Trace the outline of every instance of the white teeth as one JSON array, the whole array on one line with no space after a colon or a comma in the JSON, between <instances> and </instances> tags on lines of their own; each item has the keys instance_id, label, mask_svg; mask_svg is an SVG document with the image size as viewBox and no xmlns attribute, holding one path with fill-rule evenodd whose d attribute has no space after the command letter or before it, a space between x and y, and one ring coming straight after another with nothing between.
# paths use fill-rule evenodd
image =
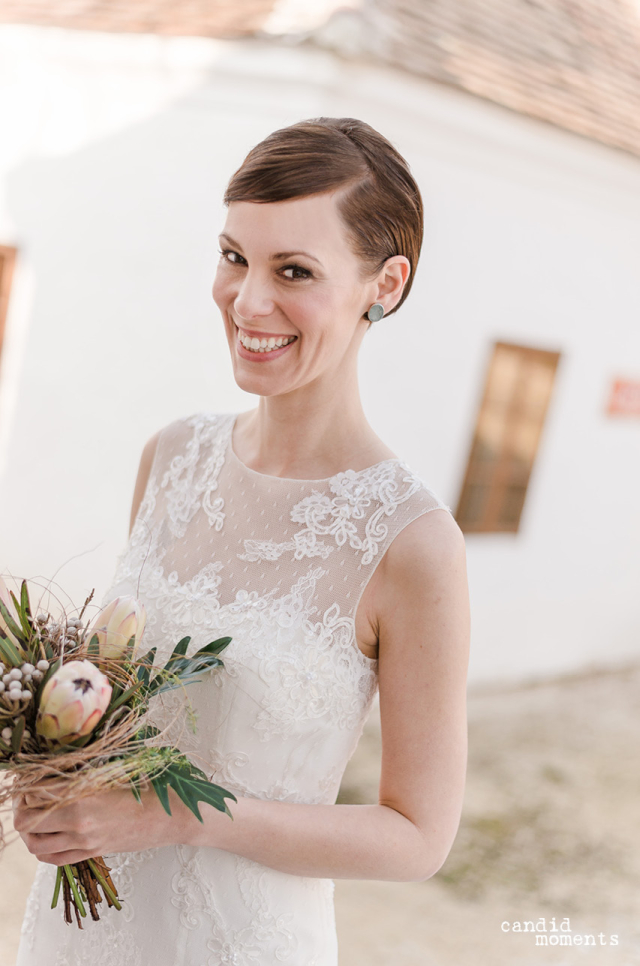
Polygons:
<instances>
[{"instance_id":1,"label":"white teeth","mask_svg":"<svg viewBox=\"0 0 640 966\"><path fill-rule=\"evenodd\" d=\"M296 336L286 337L272 337L259 339L257 338L239 334L238 338L242 345L250 351L259 352L269 352L289 344L295 340Z\"/></svg>"}]
</instances>

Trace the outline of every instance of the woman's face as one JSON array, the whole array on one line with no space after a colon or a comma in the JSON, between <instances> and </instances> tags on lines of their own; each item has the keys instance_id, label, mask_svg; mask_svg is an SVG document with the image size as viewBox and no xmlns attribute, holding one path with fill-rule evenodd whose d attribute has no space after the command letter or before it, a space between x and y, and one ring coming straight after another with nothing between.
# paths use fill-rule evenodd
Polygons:
<instances>
[{"instance_id":1,"label":"woman's face","mask_svg":"<svg viewBox=\"0 0 640 966\"><path fill-rule=\"evenodd\" d=\"M387 261L392 278L384 269L378 279L387 279L381 288L378 280L362 282L359 275L360 263L348 245L345 228L336 208L334 191L275 203L231 202L223 232L219 237L221 253L212 293L224 321L236 382L245 391L265 396L288 393L339 371L347 372L369 323L362 316L385 288L393 294L393 279L408 275L409 261L401 255ZM400 280L399 293L384 306L388 312L399 300L402 284Z\"/></svg>"}]
</instances>

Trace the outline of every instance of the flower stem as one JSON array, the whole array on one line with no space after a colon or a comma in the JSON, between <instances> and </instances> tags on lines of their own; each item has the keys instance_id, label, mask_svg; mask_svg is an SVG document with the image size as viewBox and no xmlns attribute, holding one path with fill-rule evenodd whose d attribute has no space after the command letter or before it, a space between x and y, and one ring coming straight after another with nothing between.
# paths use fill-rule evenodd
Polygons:
<instances>
[{"instance_id":1,"label":"flower stem","mask_svg":"<svg viewBox=\"0 0 640 966\"><path fill-rule=\"evenodd\" d=\"M90 858L86 860L90 867L94 875L101 885L104 891L112 901L117 909L121 910L121 905L118 900L118 898L106 882L104 878L99 871L93 859Z\"/></svg>"},{"instance_id":2,"label":"flower stem","mask_svg":"<svg viewBox=\"0 0 640 966\"><path fill-rule=\"evenodd\" d=\"M76 886L75 880L70 865L65 864L63 867L72 892L77 909L83 917L86 917L86 911L82 902L82 900Z\"/></svg>"},{"instance_id":3,"label":"flower stem","mask_svg":"<svg viewBox=\"0 0 640 966\"><path fill-rule=\"evenodd\" d=\"M63 870L62 866L58 866L57 869L56 879L54 892L52 901L51 908L55 908L57 904L59 896L61 886L62 882Z\"/></svg>"}]
</instances>

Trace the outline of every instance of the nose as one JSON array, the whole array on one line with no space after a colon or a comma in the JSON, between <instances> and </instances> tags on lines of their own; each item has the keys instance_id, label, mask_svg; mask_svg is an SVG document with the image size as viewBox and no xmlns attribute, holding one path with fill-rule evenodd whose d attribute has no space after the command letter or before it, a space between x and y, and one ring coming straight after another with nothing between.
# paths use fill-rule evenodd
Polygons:
<instances>
[{"instance_id":1,"label":"nose","mask_svg":"<svg viewBox=\"0 0 640 966\"><path fill-rule=\"evenodd\" d=\"M236 316L242 321L250 321L255 318L272 315L274 310L274 302L269 281L248 270L245 274L237 294L234 300L233 305Z\"/></svg>"}]
</instances>

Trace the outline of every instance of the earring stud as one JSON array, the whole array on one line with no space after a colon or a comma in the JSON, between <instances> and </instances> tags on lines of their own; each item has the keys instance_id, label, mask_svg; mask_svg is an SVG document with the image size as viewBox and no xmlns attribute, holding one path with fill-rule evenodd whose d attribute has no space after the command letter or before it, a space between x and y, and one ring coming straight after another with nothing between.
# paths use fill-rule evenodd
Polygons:
<instances>
[{"instance_id":1,"label":"earring stud","mask_svg":"<svg viewBox=\"0 0 640 966\"><path fill-rule=\"evenodd\" d=\"M367 317L370 322L374 322L379 321L383 317L384 313L384 308L382 304L378 302L372 304L367 313Z\"/></svg>"}]
</instances>

